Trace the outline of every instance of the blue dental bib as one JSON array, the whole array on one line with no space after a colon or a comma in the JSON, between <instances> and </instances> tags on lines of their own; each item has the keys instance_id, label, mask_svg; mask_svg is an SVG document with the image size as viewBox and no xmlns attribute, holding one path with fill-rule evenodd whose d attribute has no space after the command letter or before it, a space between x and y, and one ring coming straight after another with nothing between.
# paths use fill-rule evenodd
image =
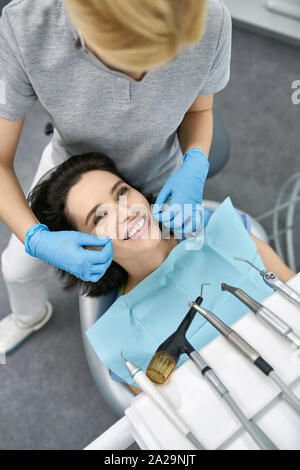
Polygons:
<instances>
[{"instance_id":1,"label":"blue dental bib","mask_svg":"<svg viewBox=\"0 0 300 470\"><path fill-rule=\"evenodd\" d=\"M185 239L174 248L162 264L131 291L127 294L120 296L106 312L94 324L86 333L97 355L104 364L130 385L137 386L128 371L120 354L122 350L125 357L137 365L145 372L150 361L159 345L176 330L189 309L188 302L200 295L200 285L205 282L212 284L204 290L203 307L215 313L221 320L230 325L238 320L250 310L236 298L220 289L223 282L242 288L257 301L261 301L273 293L273 289L266 285L257 271L247 264L233 259L234 256L244 257L260 268L265 269L262 261L257 252L256 245L246 230L229 197L227 197L211 216L205 228L204 243L201 249L195 250L187 249L187 244L197 243L196 239ZM186 335L188 340L197 351L220 334L216 329L199 314L196 314ZM184 353L177 362L177 368L189 358Z\"/></svg>"}]
</instances>

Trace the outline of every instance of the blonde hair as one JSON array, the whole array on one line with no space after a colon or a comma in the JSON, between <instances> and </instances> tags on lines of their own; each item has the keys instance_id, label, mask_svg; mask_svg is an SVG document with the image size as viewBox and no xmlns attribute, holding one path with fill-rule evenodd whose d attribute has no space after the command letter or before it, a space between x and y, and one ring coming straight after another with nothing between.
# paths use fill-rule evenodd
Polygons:
<instances>
[{"instance_id":1,"label":"blonde hair","mask_svg":"<svg viewBox=\"0 0 300 470\"><path fill-rule=\"evenodd\" d=\"M64 0L70 16L75 26L88 40L94 47L98 47L118 63L136 70L146 70L170 61L175 57L183 46L196 44L200 39L204 31L207 5L207 0Z\"/></svg>"}]
</instances>

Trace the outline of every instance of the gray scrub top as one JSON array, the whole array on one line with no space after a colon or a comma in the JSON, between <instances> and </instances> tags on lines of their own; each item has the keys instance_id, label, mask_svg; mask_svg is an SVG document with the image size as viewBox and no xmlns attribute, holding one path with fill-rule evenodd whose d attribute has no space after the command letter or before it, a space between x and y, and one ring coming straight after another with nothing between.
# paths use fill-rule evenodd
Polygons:
<instances>
[{"instance_id":1,"label":"gray scrub top","mask_svg":"<svg viewBox=\"0 0 300 470\"><path fill-rule=\"evenodd\" d=\"M184 47L170 63L156 70L148 72L139 82L123 73L112 69L98 59L91 62L82 49L76 49L78 33L71 21L62 0L13 0L3 8L0 24L0 117L12 120L22 119L38 98L51 117L55 129L52 140L54 161L56 165L73 155L95 151L103 153L112 158L121 174L134 186L140 187L145 193L151 192L156 196L165 182L182 164L182 153L177 136L177 130L187 111L198 95L214 94L224 88L229 81L231 52L231 18L223 0L208 0L207 19L204 33L198 43L193 46Z\"/></svg>"}]
</instances>

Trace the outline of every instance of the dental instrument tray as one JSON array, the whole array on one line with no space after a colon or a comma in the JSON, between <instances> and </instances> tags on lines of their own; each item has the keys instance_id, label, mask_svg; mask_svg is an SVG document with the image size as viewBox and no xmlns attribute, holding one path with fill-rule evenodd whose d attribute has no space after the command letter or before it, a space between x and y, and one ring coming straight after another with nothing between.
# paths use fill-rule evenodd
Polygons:
<instances>
[{"instance_id":1,"label":"dental instrument tray","mask_svg":"<svg viewBox=\"0 0 300 470\"><path fill-rule=\"evenodd\" d=\"M283 398L279 388L255 367L249 361L246 357L238 353L222 336L218 335L215 339L199 350L201 355L230 389L233 397L239 404L247 418L256 422L279 449L300 449L300 416ZM190 359L173 371L165 385L159 385L160 392L166 396L169 402L191 428L194 433L207 449L257 449L257 447L239 422L224 404L221 397L212 391L208 382L202 378L196 365ZM274 365L280 376L295 394L300 398L300 351L258 319L251 311L230 326L242 337L261 353L264 358ZM142 449L193 449L189 441L183 437L165 421L163 415L151 403L145 394L140 394L125 412L137 442ZM298 307L276 291L261 302L296 330L300 332L300 317ZM289 286L299 291L300 287L300 273L288 281Z\"/></svg>"}]
</instances>

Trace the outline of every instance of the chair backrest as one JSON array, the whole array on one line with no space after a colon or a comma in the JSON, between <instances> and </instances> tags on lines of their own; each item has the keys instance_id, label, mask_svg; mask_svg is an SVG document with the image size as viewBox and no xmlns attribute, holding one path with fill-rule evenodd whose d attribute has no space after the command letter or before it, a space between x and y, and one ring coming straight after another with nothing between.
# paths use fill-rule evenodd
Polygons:
<instances>
[{"instance_id":1,"label":"chair backrest","mask_svg":"<svg viewBox=\"0 0 300 470\"><path fill-rule=\"evenodd\" d=\"M115 300L117 295L117 290L105 296L97 297L88 297L79 292L79 302L80 318L83 341L84 348L89 368L98 389L104 399L118 418L123 417L125 409L129 407L135 395L127 385L113 380L110 375L107 367L99 359L91 345L85 333L93 324L112 304Z\"/></svg>"}]
</instances>

